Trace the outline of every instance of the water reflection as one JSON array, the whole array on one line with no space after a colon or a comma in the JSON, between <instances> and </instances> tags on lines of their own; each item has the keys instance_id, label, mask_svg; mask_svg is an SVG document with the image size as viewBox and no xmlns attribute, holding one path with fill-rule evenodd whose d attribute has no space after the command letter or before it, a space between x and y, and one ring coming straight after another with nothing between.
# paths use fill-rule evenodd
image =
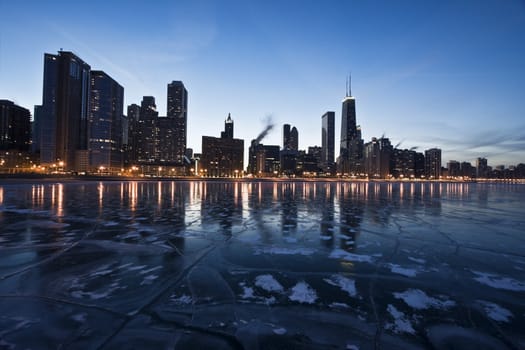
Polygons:
<instances>
[{"instance_id":1,"label":"water reflection","mask_svg":"<svg viewBox=\"0 0 525 350\"><path fill-rule=\"evenodd\" d=\"M362 222L369 222L375 225L393 225L392 216L401 213L407 217L413 213L436 217L442 215L443 207L449 201L476 201L486 207L491 191L496 190L489 185L482 185L459 183L438 183L346 182L301 181L293 182L164 181L152 182L125 182L100 182L41 184L13 187L0 186L0 206L10 206L29 207L34 210L50 210L57 218L68 218L71 214L93 216L94 206L98 209L95 213L102 222L112 216L116 221L128 216L135 223L168 223L171 234L176 235L184 231L191 225L209 226L209 232L219 232L228 237L251 226L260 234L263 240L269 242L277 235L294 237L305 230L318 232L316 238L322 246L354 250L362 233Z\"/></svg>"}]
</instances>

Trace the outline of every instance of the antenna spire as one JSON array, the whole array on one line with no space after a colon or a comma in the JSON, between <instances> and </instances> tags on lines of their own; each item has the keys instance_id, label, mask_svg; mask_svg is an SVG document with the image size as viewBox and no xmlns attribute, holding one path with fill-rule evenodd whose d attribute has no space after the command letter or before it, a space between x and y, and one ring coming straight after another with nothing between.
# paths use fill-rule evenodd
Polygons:
<instances>
[{"instance_id":1,"label":"antenna spire","mask_svg":"<svg viewBox=\"0 0 525 350\"><path fill-rule=\"evenodd\" d=\"M349 94L350 98L352 96L351 89L351 72L349 76L349 81L348 86Z\"/></svg>"}]
</instances>

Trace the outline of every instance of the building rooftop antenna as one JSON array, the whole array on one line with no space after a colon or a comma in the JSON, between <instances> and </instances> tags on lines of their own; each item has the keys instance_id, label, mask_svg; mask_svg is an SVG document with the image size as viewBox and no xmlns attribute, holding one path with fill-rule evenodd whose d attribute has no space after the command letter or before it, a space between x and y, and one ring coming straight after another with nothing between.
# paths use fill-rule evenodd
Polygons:
<instances>
[{"instance_id":1,"label":"building rooftop antenna","mask_svg":"<svg viewBox=\"0 0 525 350\"><path fill-rule=\"evenodd\" d=\"M349 81L348 86L349 94L350 98L352 96L351 89L351 73L350 71L349 77Z\"/></svg>"}]
</instances>

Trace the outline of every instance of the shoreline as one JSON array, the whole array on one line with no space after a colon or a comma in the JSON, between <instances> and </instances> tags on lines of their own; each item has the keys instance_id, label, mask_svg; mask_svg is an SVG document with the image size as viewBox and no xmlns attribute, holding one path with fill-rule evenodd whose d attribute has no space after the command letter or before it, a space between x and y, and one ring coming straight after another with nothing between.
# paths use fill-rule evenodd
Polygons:
<instances>
[{"instance_id":1,"label":"shoreline","mask_svg":"<svg viewBox=\"0 0 525 350\"><path fill-rule=\"evenodd\" d=\"M0 174L0 184L15 183L38 183L61 182L90 182L94 181L115 182L129 182L133 181L146 182L173 182L205 181L208 182L291 182L327 182L350 183L444 183L494 183L517 184L525 184L525 179L470 179L466 180L456 179L441 179L437 180L419 179L380 179L324 178L320 177L310 178L281 178L269 177L247 178L197 177L136 177L101 175L96 176L88 175L64 175L18 174Z\"/></svg>"}]
</instances>

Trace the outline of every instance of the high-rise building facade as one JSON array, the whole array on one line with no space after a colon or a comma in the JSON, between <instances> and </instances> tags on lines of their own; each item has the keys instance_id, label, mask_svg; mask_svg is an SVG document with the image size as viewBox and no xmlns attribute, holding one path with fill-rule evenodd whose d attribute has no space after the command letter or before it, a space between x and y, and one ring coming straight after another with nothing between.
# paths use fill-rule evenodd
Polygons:
<instances>
[{"instance_id":1,"label":"high-rise building facade","mask_svg":"<svg viewBox=\"0 0 525 350\"><path fill-rule=\"evenodd\" d=\"M322 135L321 162L321 166L324 172L328 174L333 174L335 169L334 170L335 150L335 112L329 111L322 116Z\"/></svg>"},{"instance_id":2,"label":"high-rise building facade","mask_svg":"<svg viewBox=\"0 0 525 350\"><path fill-rule=\"evenodd\" d=\"M370 178L387 178L390 174L390 166L393 149L388 138L383 137L379 139L374 137L372 140L364 145L364 173Z\"/></svg>"},{"instance_id":3,"label":"high-rise building facade","mask_svg":"<svg viewBox=\"0 0 525 350\"><path fill-rule=\"evenodd\" d=\"M234 123L231 117L231 115L229 112L226 120L225 121L225 129L222 133L221 131L221 138L229 139L233 139L234 137Z\"/></svg>"},{"instance_id":4,"label":"high-rise building facade","mask_svg":"<svg viewBox=\"0 0 525 350\"><path fill-rule=\"evenodd\" d=\"M290 132L289 147L291 150L298 151L299 137L298 130L295 126L293 126Z\"/></svg>"},{"instance_id":5,"label":"high-rise building facade","mask_svg":"<svg viewBox=\"0 0 525 350\"><path fill-rule=\"evenodd\" d=\"M489 176L489 170L487 160L486 158L477 158L476 161L476 177L479 178L488 178Z\"/></svg>"},{"instance_id":6,"label":"high-rise building facade","mask_svg":"<svg viewBox=\"0 0 525 350\"><path fill-rule=\"evenodd\" d=\"M356 123L356 103L355 99L351 94L350 88L342 102L342 116L341 129L340 152L338 163L338 172L344 175L357 175L362 172L363 144L360 127Z\"/></svg>"},{"instance_id":7,"label":"high-rise building facade","mask_svg":"<svg viewBox=\"0 0 525 350\"><path fill-rule=\"evenodd\" d=\"M285 150L289 149L290 147L290 139L291 125L289 124L284 124L283 127L283 144L282 148Z\"/></svg>"},{"instance_id":8,"label":"high-rise building facade","mask_svg":"<svg viewBox=\"0 0 525 350\"><path fill-rule=\"evenodd\" d=\"M31 129L30 118L31 114L29 110L17 105L13 102L8 100L0 100L0 151L30 152Z\"/></svg>"},{"instance_id":9,"label":"high-rise building facade","mask_svg":"<svg viewBox=\"0 0 525 350\"><path fill-rule=\"evenodd\" d=\"M89 163L90 171L95 172L100 169L105 172L118 173L122 167L123 162L122 151L122 123L123 111L124 91L123 87L103 71L96 71L91 71L89 129Z\"/></svg>"},{"instance_id":10,"label":"high-rise building facade","mask_svg":"<svg viewBox=\"0 0 525 350\"><path fill-rule=\"evenodd\" d=\"M156 164L159 158L158 149L158 113L156 109L155 98L151 96L144 96L141 103L139 120L137 128L137 139L136 143L137 147L136 151L138 163L143 163Z\"/></svg>"},{"instance_id":11,"label":"high-rise building facade","mask_svg":"<svg viewBox=\"0 0 525 350\"><path fill-rule=\"evenodd\" d=\"M128 130L128 134L127 149L125 157L126 159L125 161L127 164L132 166L137 164L138 158L138 142L139 130L140 110L140 106L136 104L132 104L127 107Z\"/></svg>"},{"instance_id":12,"label":"high-rise building facade","mask_svg":"<svg viewBox=\"0 0 525 350\"><path fill-rule=\"evenodd\" d=\"M58 55L44 54L44 75L42 112L38 117L42 119L36 123L40 125L39 136L41 143L40 148L41 164L47 164L61 162L63 170L80 171L85 171L87 166L88 152L88 124L90 81L90 66L73 53L59 50Z\"/></svg>"},{"instance_id":13,"label":"high-rise building facade","mask_svg":"<svg viewBox=\"0 0 525 350\"><path fill-rule=\"evenodd\" d=\"M432 148L425 151L425 176L429 179L439 179L441 175L441 149L436 148Z\"/></svg>"},{"instance_id":14,"label":"high-rise building facade","mask_svg":"<svg viewBox=\"0 0 525 350\"><path fill-rule=\"evenodd\" d=\"M208 136L202 136L202 148L200 175L216 177L241 177L243 173L244 149L244 140L233 138L233 122L230 113L225 122L225 128L220 138Z\"/></svg>"},{"instance_id":15,"label":"high-rise building facade","mask_svg":"<svg viewBox=\"0 0 525 350\"><path fill-rule=\"evenodd\" d=\"M169 162L173 162L180 165L184 165L184 157L187 144L187 106L188 100L187 91L182 81L172 81L167 88L167 116L169 123L165 127L170 127L173 131L167 135L173 138L172 148L167 150L166 161Z\"/></svg>"}]
</instances>

